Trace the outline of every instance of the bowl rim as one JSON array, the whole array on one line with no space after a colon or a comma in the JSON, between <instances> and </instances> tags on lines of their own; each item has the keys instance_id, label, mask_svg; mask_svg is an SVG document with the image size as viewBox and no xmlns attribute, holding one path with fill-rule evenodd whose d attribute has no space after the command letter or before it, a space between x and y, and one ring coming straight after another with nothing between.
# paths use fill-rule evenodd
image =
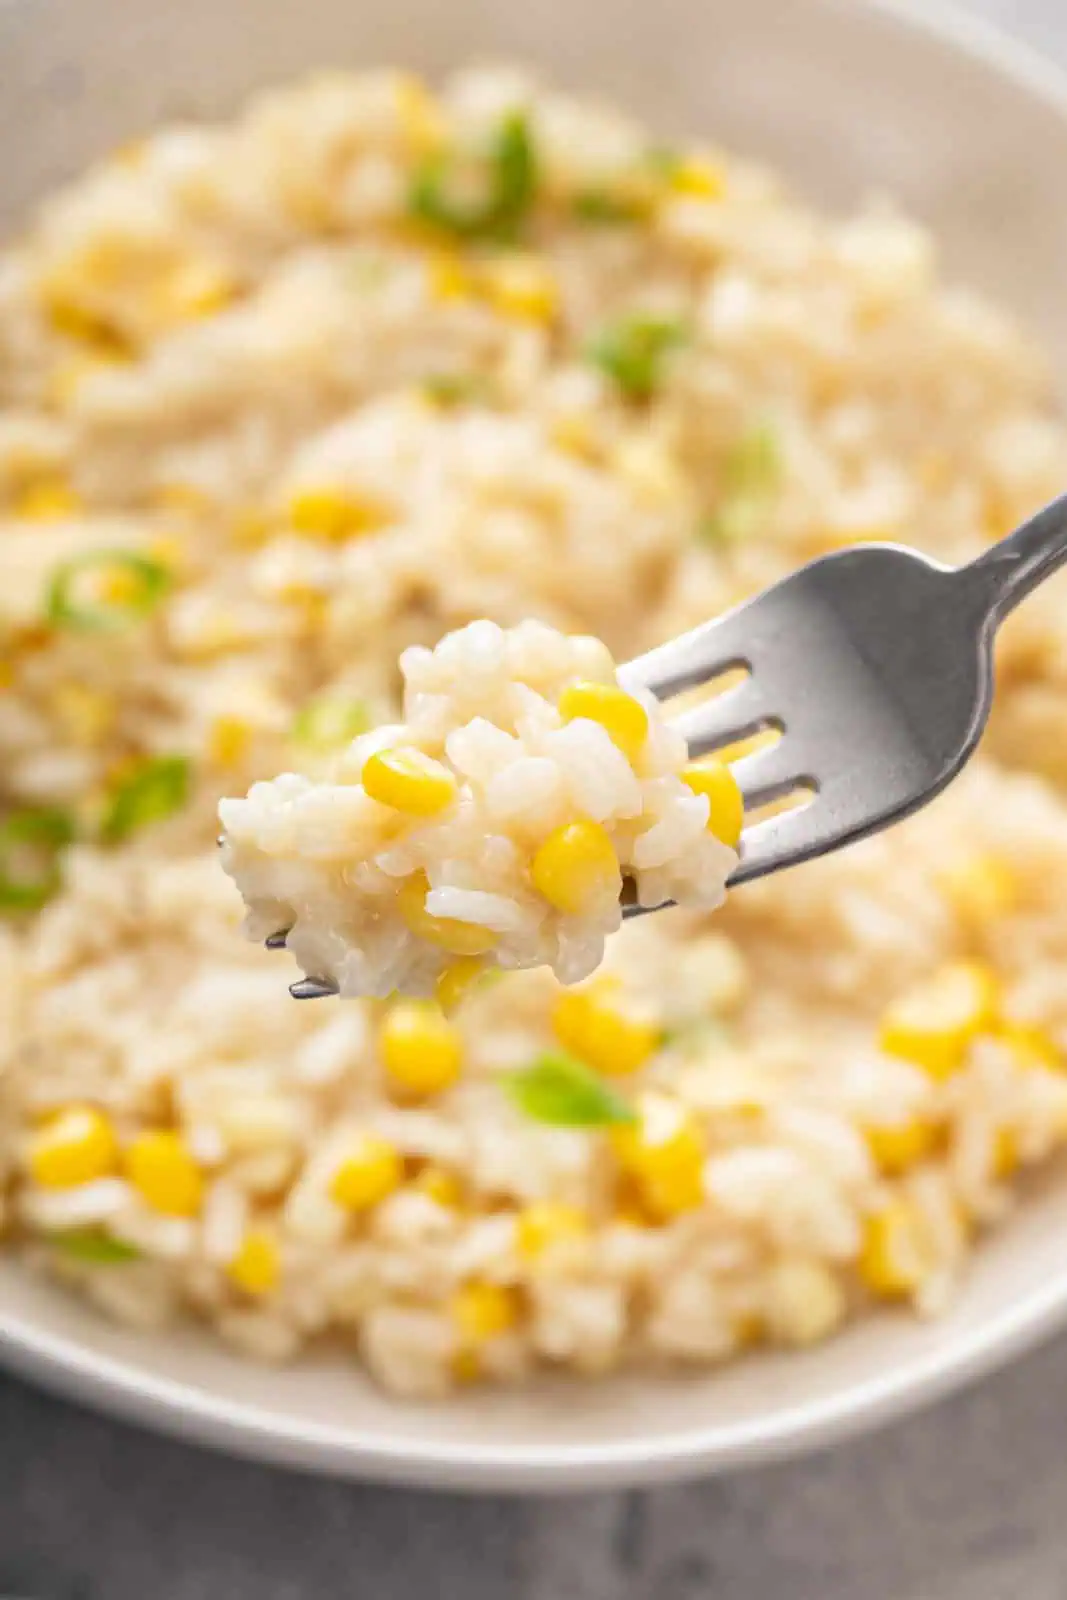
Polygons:
<instances>
[{"instance_id":1,"label":"bowl rim","mask_svg":"<svg viewBox=\"0 0 1067 1600\"><path fill-rule=\"evenodd\" d=\"M803 1455L902 1418L973 1383L1054 1334L1067 1320L1067 1276L1064 1272L985 1320L982 1325L880 1376L848 1384L830 1397L774 1408L764 1417L733 1423L718 1421L678 1435L601 1444L501 1445L479 1441L367 1437L357 1428L304 1420L298 1424L258 1406L211 1393L191 1383L156 1375L67 1335L36 1328L31 1316L0 1307L0 1365L50 1391L160 1433L200 1443L236 1456L335 1476L451 1490L506 1492L549 1492L642 1486L722 1472ZM944 51L963 57L1022 89L1067 124L1067 71L991 22L939 0L932 8L928 0L819 0L829 10L864 10ZM0 0L3 10L17 0Z\"/></svg>"}]
</instances>

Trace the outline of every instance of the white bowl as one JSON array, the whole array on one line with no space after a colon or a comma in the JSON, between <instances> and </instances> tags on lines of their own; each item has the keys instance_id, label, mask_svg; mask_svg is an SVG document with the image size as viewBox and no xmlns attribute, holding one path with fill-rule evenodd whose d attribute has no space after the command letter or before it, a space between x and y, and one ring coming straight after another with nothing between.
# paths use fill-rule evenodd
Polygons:
<instances>
[{"instance_id":1,"label":"white bowl","mask_svg":"<svg viewBox=\"0 0 1067 1600\"><path fill-rule=\"evenodd\" d=\"M0 0L0 224L14 218L43 187L75 171L91 156L173 114L225 111L253 86L321 64L403 62L432 72L485 55L527 58L573 86L617 95L669 131L698 131L773 160L822 203L851 205L869 188L890 190L939 231L950 268L1016 305L1042 332L1062 374L1067 374L1067 94L1039 63L970 25L930 21L927 6L863 6L852 0L532 0L509 6L486 0L208 0ZM357 1477L493 1490L647 1483L802 1452L907 1411L991 1369L1067 1320L1067 1184L1048 1181L980 1252L962 1296L944 1320L925 1326L904 1315L870 1319L813 1353L755 1358L711 1375L672 1380L636 1376L586 1385L558 1382L519 1393L479 1393L433 1408L388 1401L339 1359L270 1372L238 1361L193 1330L144 1337L119 1329L5 1261L0 1267L0 1358L30 1378L140 1422L255 1457Z\"/></svg>"}]
</instances>

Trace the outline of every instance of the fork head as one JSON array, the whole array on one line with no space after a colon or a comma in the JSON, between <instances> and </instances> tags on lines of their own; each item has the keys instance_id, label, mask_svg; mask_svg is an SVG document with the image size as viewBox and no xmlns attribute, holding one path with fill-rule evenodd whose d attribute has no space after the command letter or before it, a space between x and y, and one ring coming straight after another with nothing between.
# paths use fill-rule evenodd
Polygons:
<instances>
[{"instance_id":1,"label":"fork head","mask_svg":"<svg viewBox=\"0 0 1067 1600\"><path fill-rule=\"evenodd\" d=\"M697 757L767 728L781 733L778 741L733 765L748 809L757 809L796 791L802 804L746 828L734 884L810 859L886 826L917 809L949 783L973 752L988 717L992 688L991 647L994 627L989 586L977 568L948 569L907 548L870 544L817 560L740 607L624 667L623 681L667 698L741 667L744 679L677 720Z\"/></svg>"}]
</instances>

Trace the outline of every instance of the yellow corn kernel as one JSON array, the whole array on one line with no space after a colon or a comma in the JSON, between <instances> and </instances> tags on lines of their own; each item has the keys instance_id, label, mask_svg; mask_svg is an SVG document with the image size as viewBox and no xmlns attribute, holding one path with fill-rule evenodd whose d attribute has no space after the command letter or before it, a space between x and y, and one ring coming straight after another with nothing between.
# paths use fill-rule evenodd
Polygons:
<instances>
[{"instance_id":1,"label":"yellow corn kernel","mask_svg":"<svg viewBox=\"0 0 1067 1600\"><path fill-rule=\"evenodd\" d=\"M251 507L246 507L234 513L229 523L229 533L234 544L241 548L259 548L270 540L278 531L276 522L267 512Z\"/></svg>"},{"instance_id":2,"label":"yellow corn kernel","mask_svg":"<svg viewBox=\"0 0 1067 1600\"><path fill-rule=\"evenodd\" d=\"M907 1199L894 1200L867 1218L863 1245L858 1264L860 1276L870 1290L886 1298L908 1297L919 1285L932 1267L930 1241L922 1217Z\"/></svg>"},{"instance_id":3,"label":"yellow corn kernel","mask_svg":"<svg viewBox=\"0 0 1067 1600\"><path fill-rule=\"evenodd\" d=\"M455 1083L461 1073L463 1061L463 1042L458 1029L431 1003L411 1001L395 1003L383 1020L379 1035L379 1047L385 1075L391 1087L407 1097L424 1098L440 1093Z\"/></svg>"},{"instance_id":4,"label":"yellow corn kernel","mask_svg":"<svg viewBox=\"0 0 1067 1600\"><path fill-rule=\"evenodd\" d=\"M26 487L15 500L14 513L19 519L37 521L59 521L76 516L83 510L83 503L67 482L57 477L40 479Z\"/></svg>"},{"instance_id":5,"label":"yellow corn kernel","mask_svg":"<svg viewBox=\"0 0 1067 1600\"><path fill-rule=\"evenodd\" d=\"M428 281L431 297L438 302L447 302L470 297L475 287L469 270L458 255L443 252L433 257L428 266Z\"/></svg>"},{"instance_id":6,"label":"yellow corn kernel","mask_svg":"<svg viewBox=\"0 0 1067 1600\"><path fill-rule=\"evenodd\" d=\"M374 1135L364 1134L355 1141L350 1151L339 1163L330 1180L329 1195L335 1203L347 1210L358 1212L373 1208L400 1187L404 1175L402 1158L394 1145Z\"/></svg>"},{"instance_id":7,"label":"yellow corn kernel","mask_svg":"<svg viewBox=\"0 0 1067 1600\"><path fill-rule=\"evenodd\" d=\"M589 1222L586 1213L578 1207L559 1202L546 1201L530 1204L519 1213L516 1226L516 1240L519 1253L528 1260L534 1260L557 1245L582 1239L589 1234Z\"/></svg>"},{"instance_id":8,"label":"yellow corn kernel","mask_svg":"<svg viewBox=\"0 0 1067 1600\"><path fill-rule=\"evenodd\" d=\"M715 201L722 199L726 190L726 177L723 167L709 158L692 156L684 158L671 166L668 179L670 190L683 197Z\"/></svg>"},{"instance_id":9,"label":"yellow corn kernel","mask_svg":"<svg viewBox=\"0 0 1067 1600\"><path fill-rule=\"evenodd\" d=\"M422 81L412 74L403 73L396 78L395 95L401 127L406 141L416 152L425 153L438 148L444 140L446 133L446 121L438 103Z\"/></svg>"},{"instance_id":10,"label":"yellow corn kernel","mask_svg":"<svg viewBox=\"0 0 1067 1600\"><path fill-rule=\"evenodd\" d=\"M1016 902L1017 888L1015 877L1009 865L993 853L982 853L945 870L938 875L938 882L959 919L972 928L981 929L1012 910Z\"/></svg>"},{"instance_id":11,"label":"yellow corn kernel","mask_svg":"<svg viewBox=\"0 0 1067 1600\"><path fill-rule=\"evenodd\" d=\"M886 1175L897 1175L925 1159L937 1146L939 1134L936 1124L916 1118L896 1123L876 1125L866 1128L866 1139L876 1164Z\"/></svg>"},{"instance_id":12,"label":"yellow corn kernel","mask_svg":"<svg viewBox=\"0 0 1067 1600\"><path fill-rule=\"evenodd\" d=\"M213 719L209 729L207 748L208 760L218 767L238 767L247 757L252 740L253 730L248 721L235 715L225 714Z\"/></svg>"},{"instance_id":13,"label":"yellow corn kernel","mask_svg":"<svg viewBox=\"0 0 1067 1600\"><path fill-rule=\"evenodd\" d=\"M556 448L587 462L597 461L601 453L595 422L588 414L577 412L558 414L548 425L548 435L551 442Z\"/></svg>"},{"instance_id":14,"label":"yellow corn kernel","mask_svg":"<svg viewBox=\"0 0 1067 1600\"><path fill-rule=\"evenodd\" d=\"M483 268L482 279L486 295L493 306L507 316L543 323L551 322L559 310L559 288L553 273L547 264L533 256L513 255L488 262Z\"/></svg>"},{"instance_id":15,"label":"yellow corn kernel","mask_svg":"<svg viewBox=\"0 0 1067 1600\"><path fill-rule=\"evenodd\" d=\"M124 1165L127 1179L150 1208L168 1215L192 1218L200 1211L203 1195L203 1181L201 1172L180 1133L166 1130L155 1130L138 1135L124 1152Z\"/></svg>"},{"instance_id":16,"label":"yellow corn kernel","mask_svg":"<svg viewBox=\"0 0 1067 1600\"><path fill-rule=\"evenodd\" d=\"M649 723L647 711L640 702L615 685L592 682L577 682L564 689L560 697L558 709L565 722L581 719L590 720L600 725L632 764L636 762L647 739Z\"/></svg>"},{"instance_id":17,"label":"yellow corn kernel","mask_svg":"<svg viewBox=\"0 0 1067 1600\"><path fill-rule=\"evenodd\" d=\"M149 303L161 322L194 320L214 315L232 303L236 293L236 284L225 268L206 260L190 260L179 265L161 279L149 297Z\"/></svg>"},{"instance_id":18,"label":"yellow corn kernel","mask_svg":"<svg viewBox=\"0 0 1067 1600\"><path fill-rule=\"evenodd\" d=\"M656 1219L665 1220L701 1205L705 1199L704 1187L705 1141L699 1122L678 1103L662 1096L648 1096L641 1105L639 1122L634 1126L624 1126L612 1130L611 1140L621 1171L632 1180L643 1207Z\"/></svg>"},{"instance_id":19,"label":"yellow corn kernel","mask_svg":"<svg viewBox=\"0 0 1067 1600\"><path fill-rule=\"evenodd\" d=\"M611 986L602 982L587 989L563 993L557 1001L552 1014L552 1025L557 1038L564 1048L606 1076L626 1076L639 1070L658 1049L661 1041L661 1031L653 1024L628 1014L623 1004L618 1003Z\"/></svg>"},{"instance_id":20,"label":"yellow corn kernel","mask_svg":"<svg viewBox=\"0 0 1067 1600\"><path fill-rule=\"evenodd\" d=\"M214 508L214 502L204 491L193 485L179 482L161 484L151 495L151 506L164 510L199 516L211 513Z\"/></svg>"},{"instance_id":21,"label":"yellow corn kernel","mask_svg":"<svg viewBox=\"0 0 1067 1600\"><path fill-rule=\"evenodd\" d=\"M820 1261L797 1259L779 1263L772 1276L770 1321L773 1329L783 1341L797 1347L812 1345L828 1337L842 1322L847 1307L844 1292L832 1270Z\"/></svg>"},{"instance_id":22,"label":"yellow corn kernel","mask_svg":"<svg viewBox=\"0 0 1067 1600\"><path fill-rule=\"evenodd\" d=\"M50 1117L33 1135L28 1152L28 1164L33 1180L42 1187L60 1189L78 1186L113 1174L117 1171L119 1154L117 1141L110 1121L102 1112L90 1106L70 1106Z\"/></svg>"},{"instance_id":23,"label":"yellow corn kernel","mask_svg":"<svg viewBox=\"0 0 1067 1600\"><path fill-rule=\"evenodd\" d=\"M992 1160L992 1175L995 1180L1001 1182L1010 1179L1018 1169L1021 1160L1017 1136L1013 1128L1002 1126L996 1132L993 1143Z\"/></svg>"},{"instance_id":24,"label":"yellow corn kernel","mask_svg":"<svg viewBox=\"0 0 1067 1600\"><path fill-rule=\"evenodd\" d=\"M459 1288L452 1297L450 1309L452 1319L463 1347L476 1348L510 1331L518 1323L520 1308L516 1293L506 1287L483 1281L472 1281Z\"/></svg>"},{"instance_id":25,"label":"yellow corn kernel","mask_svg":"<svg viewBox=\"0 0 1067 1600\"><path fill-rule=\"evenodd\" d=\"M457 779L448 767L414 747L396 747L375 753L367 761L362 770L361 781L366 794L380 803L411 815L423 817L435 815L448 807L456 797Z\"/></svg>"},{"instance_id":26,"label":"yellow corn kernel","mask_svg":"<svg viewBox=\"0 0 1067 1600\"><path fill-rule=\"evenodd\" d=\"M179 539L166 535L160 535L149 540L145 548L145 553L150 559L166 569L171 576L177 576L186 566L186 551Z\"/></svg>"},{"instance_id":27,"label":"yellow corn kernel","mask_svg":"<svg viewBox=\"0 0 1067 1600\"><path fill-rule=\"evenodd\" d=\"M231 1282L246 1295L259 1297L268 1294L277 1287L280 1276L280 1256L277 1241L273 1234L263 1229L252 1229L247 1232L237 1253L227 1266L226 1273Z\"/></svg>"},{"instance_id":28,"label":"yellow corn kernel","mask_svg":"<svg viewBox=\"0 0 1067 1600\"><path fill-rule=\"evenodd\" d=\"M462 1348L454 1353L450 1363L452 1376L456 1383L463 1386L468 1386L479 1381L483 1375L483 1368L477 1352L468 1348Z\"/></svg>"},{"instance_id":29,"label":"yellow corn kernel","mask_svg":"<svg viewBox=\"0 0 1067 1600\"><path fill-rule=\"evenodd\" d=\"M414 1180L412 1187L444 1209L457 1210L461 1208L463 1201L463 1188L459 1179L445 1168L435 1164L430 1164L421 1171Z\"/></svg>"},{"instance_id":30,"label":"yellow corn kernel","mask_svg":"<svg viewBox=\"0 0 1067 1600\"><path fill-rule=\"evenodd\" d=\"M71 741L85 748L91 748L101 745L115 725L118 707L114 697L75 682L58 685L49 698L49 709L60 724L63 732Z\"/></svg>"},{"instance_id":31,"label":"yellow corn kernel","mask_svg":"<svg viewBox=\"0 0 1067 1600\"><path fill-rule=\"evenodd\" d=\"M621 891L621 874L615 849L606 831L597 824L585 820L563 825L551 833L534 855L531 865L531 879L536 890L554 907L565 914L579 915L612 897L617 898Z\"/></svg>"},{"instance_id":32,"label":"yellow corn kernel","mask_svg":"<svg viewBox=\"0 0 1067 1600\"><path fill-rule=\"evenodd\" d=\"M397 902L401 915L411 931L455 955L472 957L485 954L495 946L497 936L486 927L456 919L436 917L426 910L425 901L430 885L424 872L416 872L404 881L398 892Z\"/></svg>"},{"instance_id":33,"label":"yellow corn kernel","mask_svg":"<svg viewBox=\"0 0 1067 1600\"><path fill-rule=\"evenodd\" d=\"M1010 1052L1013 1062L1020 1070L1042 1070L1062 1073L1064 1069L1064 1056L1053 1039L1043 1030L1037 1027L1015 1024L1005 1024L995 1036Z\"/></svg>"},{"instance_id":34,"label":"yellow corn kernel","mask_svg":"<svg viewBox=\"0 0 1067 1600\"><path fill-rule=\"evenodd\" d=\"M740 841L744 820L744 803L740 788L729 767L720 760L691 765L682 772L682 779L694 794L706 796L709 802L708 830L731 849L736 849Z\"/></svg>"},{"instance_id":35,"label":"yellow corn kernel","mask_svg":"<svg viewBox=\"0 0 1067 1600\"><path fill-rule=\"evenodd\" d=\"M651 437L638 436L627 440L616 449L612 459L615 470L626 483L640 502L649 507L664 507L677 503L685 493L685 480L672 454L661 441Z\"/></svg>"},{"instance_id":36,"label":"yellow corn kernel","mask_svg":"<svg viewBox=\"0 0 1067 1600\"><path fill-rule=\"evenodd\" d=\"M358 493L342 487L323 486L306 488L296 492L288 503L288 517L292 527L298 533L309 537L336 542L342 542L378 532L395 520L395 509L379 497Z\"/></svg>"},{"instance_id":37,"label":"yellow corn kernel","mask_svg":"<svg viewBox=\"0 0 1067 1600\"><path fill-rule=\"evenodd\" d=\"M476 957L462 957L445 968L437 979L435 990L437 1001L446 1014L455 1010L484 973L486 964Z\"/></svg>"},{"instance_id":38,"label":"yellow corn kernel","mask_svg":"<svg viewBox=\"0 0 1067 1600\"><path fill-rule=\"evenodd\" d=\"M13 662L9 661L0 661L0 689L5 691L9 689L14 685L15 679L15 668Z\"/></svg>"},{"instance_id":39,"label":"yellow corn kernel","mask_svg":"<svg viewBox=\"0 0 1067 1600\"><path fill-rule=\"evenodd\" d=\"M883 1052L912 1061L937 1080L946 1079L961 1068L972 1041L995 1026L998 1001L998 984L993 971L985 964L962 962L941 967L931 978L900 997L885 1011L878 1041Z\"/></svg>"}]
</instances>

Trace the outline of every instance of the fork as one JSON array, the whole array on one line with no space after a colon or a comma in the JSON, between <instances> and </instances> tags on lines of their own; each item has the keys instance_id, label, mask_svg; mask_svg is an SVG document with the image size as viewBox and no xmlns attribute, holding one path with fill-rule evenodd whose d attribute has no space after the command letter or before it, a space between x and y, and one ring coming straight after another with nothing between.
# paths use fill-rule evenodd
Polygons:
<instances>
[{"instance_id":1,"label":"fork","mask_svg":"<svg viewBox=\"0 0 1067 1600\"><path fill-rule=\"evenodd\" d=\"M621 685L666 700L740 671L745 675L675 721L695 759L771 729L778 740L731 764L749 813L796 794L793 808L746 826L730 888L821 856L897 823L932 800L958 775L976 748L989 716L993 690L993 641L1000 623L1035 587L1067 561L1067 501L1065 495L968 565L951 569L907 547L887 543L858 546L817 559L744 604L619 668ZM337 992L327 981L308 977L290 987L295 998L316 998ZM654 910L633 903L623 907L628 919ZM284 930L267 939L269 948L284 948Z\"/></svg>"}]
</instances>

